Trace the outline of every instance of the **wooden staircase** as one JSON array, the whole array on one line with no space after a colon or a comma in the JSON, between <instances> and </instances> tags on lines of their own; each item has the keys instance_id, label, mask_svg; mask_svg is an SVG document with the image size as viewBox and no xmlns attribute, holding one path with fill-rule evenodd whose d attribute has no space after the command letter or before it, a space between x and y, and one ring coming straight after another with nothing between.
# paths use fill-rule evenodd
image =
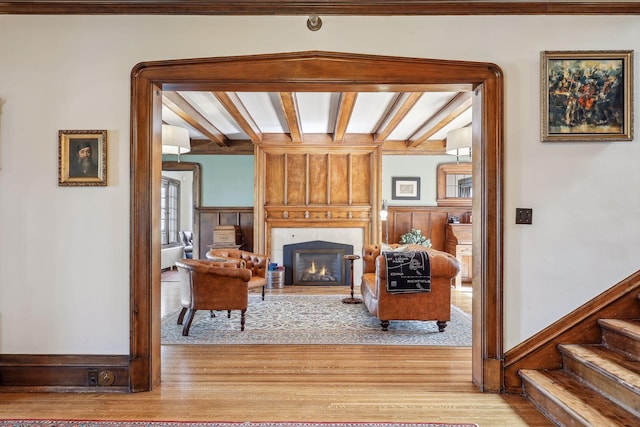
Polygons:
<instances>
[{"instance_id":1,"label":"wooden staircase","mask_svg":"<svg viewBox=\"0 0 640 427\"><path fill-rule=\"evenodd\" d=\"M533 405L558 426L640 426L640 320L616 319L599 319L597 323L601 329L602 338L600 344L561 344L556 345L562 356L562 367L558 369L521 369L517 372L522 380L523 393Z\"/></svg>"}]
</instances>

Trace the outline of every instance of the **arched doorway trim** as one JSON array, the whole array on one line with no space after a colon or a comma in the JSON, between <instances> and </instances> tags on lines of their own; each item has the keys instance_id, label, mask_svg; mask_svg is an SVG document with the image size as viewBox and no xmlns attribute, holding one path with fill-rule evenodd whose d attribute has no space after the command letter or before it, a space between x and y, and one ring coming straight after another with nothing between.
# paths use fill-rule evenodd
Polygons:
<instances>
[{"instance_id":1,"label":"arched doorway trim","mask_svg":"<svg viewBox=\"0 0 640 427\"><path fill-rule=\"evenodd\" d=\"M502 173L503 82L501 70L495 64L312 51L294 53L163 61L137 64L132 73L131 134L131 274L130 391L149 391L160 379L160 315L159 192L161 173L161 90L292 91L312 91L413 90L436 90L453 84L459 89L474 91L474 192L474 233L478 238L474 243L474 260L473 345L473 380L482 391L501 392L502 375Z\"/></svg>"}]
</instances>

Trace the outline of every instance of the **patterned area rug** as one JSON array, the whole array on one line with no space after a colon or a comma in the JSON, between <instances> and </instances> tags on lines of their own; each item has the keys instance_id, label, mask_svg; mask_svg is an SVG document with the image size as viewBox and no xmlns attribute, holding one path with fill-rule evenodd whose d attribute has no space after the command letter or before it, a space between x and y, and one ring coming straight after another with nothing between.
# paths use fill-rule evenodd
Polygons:
<instances>
[{"instance_id":1,"label":"patterned area rug","mask_svg":"<svg viewBox=\"0 0 640 427\"><path fill-rule=\"evenodd\" d=\"M454 424L432 423L378 423L342 422L338 423L328 422L322 422L318 423L312 422L242 422L238 423L230 422L184 422L168 421L164 422L152 421L70 421L45 420L0 420L0 426L13 427L478 427L477 424Z\"/></svg>"},{"instance_id":2,"label":"patterned area rug","mask_svg":"<svg viewBox=\"0 0 640 427\"><path fill-rule=\"evenodd\" d=\"M211 318L208 311L203 310L197 312L187 337L181 335L183 326L175 324L179 310L162 318L162 344L350 344L395 345L452 346L471 346L471 318L455 306L451 305L451 319L443 333L439 332L435 321L391 321L388 332L382 331L379 320L370 314L364 304L343 304L341 295L267 295L263 302L257 294L251 294L246 315L245 332L240 332L240 311L232 311L230 320L225 311L216 312L216 317Z\"/></svg>"}]
</instances>

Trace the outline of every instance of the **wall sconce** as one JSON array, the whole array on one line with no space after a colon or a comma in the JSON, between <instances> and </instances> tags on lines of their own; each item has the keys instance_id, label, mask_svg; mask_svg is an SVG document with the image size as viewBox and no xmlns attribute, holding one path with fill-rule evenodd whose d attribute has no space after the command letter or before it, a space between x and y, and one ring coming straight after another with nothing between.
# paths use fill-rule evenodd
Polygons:
<instances>
[{"instance_id":1,"label":"wall sconce","mask_svg":"<svg viewBox=\"0 0 640 427\"><path fill-rule=\"evenodd\" d=\"M388 207L387 202L388 201L384 200L383 201L382 207L379 213L381 221L385 222L385 243L388 244Z\"/></svg>"},{"instance_id":2,"label":"wall sconce","mask_svg":"<svg viewBox=\"0 0 640 427\"><path fill-rule=\"evenodd\" d=\"M311 15L310 15L307 21L307 28L312 31L318 31L322 26L322 21L317 14L313 14Z\"/></svg>"},{"instance_id":3,"label":"wall sconce","mask_svg":"<svg viewBox=\"0 0 640 427\"><path fill-rule=\"evenodd\" d=\"M472 130L470 126L465 127L453 130L447 133L446 142L446 153L450 155L456 155L458 164L459 162L459 156L471 156L472 136Z\"/></svg>"},{"instance_id":4,"label":"wall sconce","mask_svg":"<svg viewBox=\"0 0 640 427\"><path fill-rule=\"evenodd\" d=\"M180 161L180 155L191 152L189 131L185 128L164 124L162 126L162 154L177 154L178 158L178 164Z\"/></svg>"},{"instance_id":5,"label":"wall sconce","mask_svg":"<svg viewBox=\"0 0 640 427\"><path fill-rule=\"evenodd\" d=\"M388 207L387 202L388 201L384 200L383 201L382 207L379 213L381 222L382 221L387 221L388 217Z\"/></svg>"}]
</instances>

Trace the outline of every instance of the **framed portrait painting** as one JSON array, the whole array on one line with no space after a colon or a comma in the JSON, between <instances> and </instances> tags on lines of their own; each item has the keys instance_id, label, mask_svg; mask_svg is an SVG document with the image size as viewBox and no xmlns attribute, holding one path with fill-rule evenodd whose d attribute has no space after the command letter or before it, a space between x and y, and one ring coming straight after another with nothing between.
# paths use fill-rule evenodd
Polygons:
<instances>
[{"instance_id":1,"label":"framed portrait painting","mask_svg":"<svg viewBox=\"0 0 640 427\"><path fill-rule=\"evenodd\" d=\"M106 186L107 180L107 130L59 130L58 135L59 142L58 153L58 186Z\"/></svg>"},{"instance_id":2,"label":"framed portrait painting","mask_svg":"<svg viewBox=\"0 0 640 427\"><path fill-rule=\"evenodd\" d=\"M541 109L541 133L542 141L628 141L633 139L633 51L542 51L541 56Z\"/></svg>"},{"instance_id":3,"label":"framed portrait painting","mask_svg":"<svg viewBox=\"0 0 640 427\"><path fill-rule=\"evenodd\" d=\"M420 200L420 177L392 177L392 200Z\"/></svg>"}]
</instances>

